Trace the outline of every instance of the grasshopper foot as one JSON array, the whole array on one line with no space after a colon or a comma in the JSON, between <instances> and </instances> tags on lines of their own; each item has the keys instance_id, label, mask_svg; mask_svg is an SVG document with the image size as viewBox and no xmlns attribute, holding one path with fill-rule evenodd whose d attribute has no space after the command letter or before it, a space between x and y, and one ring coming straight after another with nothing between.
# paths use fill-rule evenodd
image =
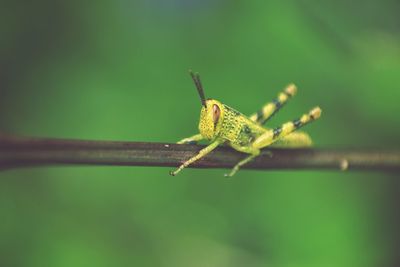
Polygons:
<instances>
[{"instance_id":1,"label":"grasshopper foot","mask_svg":"<svg viewBox=\"0 0 400 267\"><path fill-rule=\"evenodd\" d=\"M230 177L234 176L239 169L240 167L239 168L238 164L233 168L232 169L229 173L225 173L224 176L226 177Z\"/></svg>"}]
</instances>

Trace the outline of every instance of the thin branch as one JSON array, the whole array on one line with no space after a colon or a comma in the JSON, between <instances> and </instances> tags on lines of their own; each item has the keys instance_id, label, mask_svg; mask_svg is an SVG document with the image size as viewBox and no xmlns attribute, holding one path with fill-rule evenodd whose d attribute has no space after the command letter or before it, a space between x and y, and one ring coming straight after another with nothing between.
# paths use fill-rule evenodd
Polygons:
<instances>
[{"instance_id":1,"label":"thin branch","mask_svg":"<svg viewBox=\"0 0 400 267\"><path fill-rule=\"evenodd\" d=\"M59 165L108 165L131 166L163 166L176 167L194 155L205 146L197 145L183 145L163 143L124 142L104 141L91 141L33 138L0 135L0 168L5 169L21 167ZM400 171L400 150L344 149L267 149L253 161L242 168L249 169L322 169L345 170L363 170ZM235 151L228 147L221 147L190 166L196 168L230 168L246 155Z\"/></svg>"}]
</instances>

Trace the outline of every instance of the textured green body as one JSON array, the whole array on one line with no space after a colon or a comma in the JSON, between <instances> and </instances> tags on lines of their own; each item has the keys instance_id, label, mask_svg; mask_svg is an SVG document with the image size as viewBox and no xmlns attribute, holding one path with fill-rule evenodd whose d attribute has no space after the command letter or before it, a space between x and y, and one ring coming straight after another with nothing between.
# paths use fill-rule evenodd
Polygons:
<instances>
[{"instance_id":1,"label":"textured green body","mask_svg":"<svg viewBox=\"0 0 400 267\"><path fill-rule=\"evenodd\" d=\"M248 146L257 138L264 133L265 133L266 129L256 122L252 121L244 115L230 107L226 105L223 105L224 113L221 129L219 136L223 139L229 142L229 144L239 146Z\"/></svg>"}]
</instances>

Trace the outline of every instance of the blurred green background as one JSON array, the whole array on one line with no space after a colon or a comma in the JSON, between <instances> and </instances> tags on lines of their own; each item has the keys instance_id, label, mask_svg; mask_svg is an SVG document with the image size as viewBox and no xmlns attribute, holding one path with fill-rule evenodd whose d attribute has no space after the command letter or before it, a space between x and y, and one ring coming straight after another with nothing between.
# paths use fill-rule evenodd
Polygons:
<instances>
[{"instance_id":1,"label":"blurred green background","mask_svg":"<svg viewBox=\"0 0 400 267\"><path fill-rule=\"evenodd\" d=\"M268 124L274 126L294 118L316 105L323 109L322 119L306 128L318 147L360 147L399 148L400 52L400 3L394 0L378 1L242 1L212 0L64 1L39 0L35 1L3 1L0 11L0 112L1 130L18 134L42 137L112 140L172 142L196 133L200 106L198 96L187 72L190 67L201 73L207 97L216 98L248 115L275 96L287 83L294 82L299 86L299 94ZM187 169L175 178L168 175L170 168L118 167L55 167L15 170L0 173L0 266L394 266L399 264L399 173L289 171L241 171L232 179L223 178L224 170Z\"/></svg>"}]
</instances>

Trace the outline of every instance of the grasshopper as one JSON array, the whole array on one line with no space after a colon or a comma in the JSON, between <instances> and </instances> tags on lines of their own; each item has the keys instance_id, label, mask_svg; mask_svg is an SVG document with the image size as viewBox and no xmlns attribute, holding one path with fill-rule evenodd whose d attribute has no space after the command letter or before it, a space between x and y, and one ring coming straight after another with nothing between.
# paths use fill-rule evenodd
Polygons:
<instances>
[{"instance_id":1,"label":"grasshopper","mask_svg":"<svg viewBox=\"0 0 400 267\"><path fill-rule=\"evenodd\" d=\"M266 104L259 110L255 113L248 117L228 106L214 99L207 99L206 100L199 73L194 73L190 70L189 72L199 94L202 106L200 114L199 129L199 134L180 140L177 144L184 144L195 143L204 139L209 140L210 144L198 152L198 154L184 162L174 171L169 174L175 175L189 165L205 156L220 145L227 144L237 151L250 154L234 166L230 173L224 176L232 176L244 165L252 160L260 154L260 149L272 145L276 147L289 147L293 148L308 147L312 145L312 141L308 134L296 130L319 118L322 110L318 107L313 108L309 113L303 115L299 118L272 129L264 128L263 124L269 120L285 103L297 93L297 87L293 84L288 85L273 101Z\"/></svg>"}]
</instances>

